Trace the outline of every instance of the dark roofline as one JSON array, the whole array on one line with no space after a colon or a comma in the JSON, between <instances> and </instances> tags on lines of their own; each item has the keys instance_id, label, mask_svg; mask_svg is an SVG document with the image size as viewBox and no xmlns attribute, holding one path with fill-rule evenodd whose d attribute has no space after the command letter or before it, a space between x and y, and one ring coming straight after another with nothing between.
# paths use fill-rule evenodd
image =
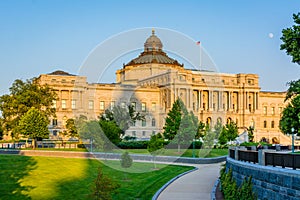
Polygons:
<instances>
[{"instance_id":1,"label":"dark roofline","mask_svg":"<svg viewBox=\"0 0 300 200\"><path fill-rule=\"evenodd\" d=\"M49 75L53 75L66 76L77 76L72 74L71 74L67 72L61 70L57 70L55 71L47 74Z\"/></svg>"}]
</instances>

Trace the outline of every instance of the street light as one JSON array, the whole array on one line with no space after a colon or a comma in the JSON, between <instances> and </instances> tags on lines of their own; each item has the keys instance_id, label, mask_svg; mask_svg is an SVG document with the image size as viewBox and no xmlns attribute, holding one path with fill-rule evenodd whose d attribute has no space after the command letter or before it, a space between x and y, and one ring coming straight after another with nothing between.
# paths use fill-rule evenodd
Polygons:
<instances>
[{"instance_id":1,"label":"street light","mask_svg":"<svg viewBox=\"0 0 300 200\"><path fill-rule=\"evenodd\" d=\"M193 145L192 157L195 158L195 139L193 139L193 140L192 147Z\"/></svg>"},{"instance_id":2,"label":"street light","mask_svg":"<svg viewBox=\"0 0 300 200\"><path fill-rule=\"evenodd\" d=\"M294 128L292 126L291 130L292 134L292 153L294 153Z\"/></svg>"}]
</instances>

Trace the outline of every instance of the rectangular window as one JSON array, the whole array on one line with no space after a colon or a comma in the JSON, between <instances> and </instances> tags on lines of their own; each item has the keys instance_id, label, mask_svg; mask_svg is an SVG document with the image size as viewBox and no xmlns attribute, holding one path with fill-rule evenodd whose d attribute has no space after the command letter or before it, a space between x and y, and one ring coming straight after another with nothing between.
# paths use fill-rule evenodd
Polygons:
<instances>
[{"instance_id":1,"label":"rectangular window","mask_svg":"<svg viewBox=\"0 0 300 200\"><path fill-rule=\"evenodd\" d=\"M88 107L90 109L94 109L94 101L93 100L89 100Z\"/></svg>"},{"instance_id":2,"label":"rectangular window","mask_svg":"<svg viewBox=\"0 0 300 200\"><path fill-rule=\"evenodd\" d=\"M274 115L275 115L275 107L272 107L271 110L271 114Z\"/></svg>"},{"instance_id":3,"label":"rectangular window","mask_svg":"<svg viewBox=\"0 0 300 200\"><path fill-rule=\"evenodd\" d=\"M67 105L66 104L66 100L64 99L60 102L62 103L61 107L62 105L62 109L66 109Z\"/></svg>"},{"instance_id":4,"label":"rectangular window","mask_svg":"<svg viewBox=\"0 0 300 200\"><path fill-rule=\"evenodd\" d=\"M154 118L152 118L152 126L155 127L156 126L156 122Z\"/></svg>"},{"instance_id":5,"label":"rectangular window","mask_svg":"<svg viewBox=\"0 0 300 200\"><path fill-rule=\"evenodd\" d=\"M136 131L132 131L132 136L136 137L134 136L136 136Z\"/></svg>"},{"instance_id":6,"label":"rectangular window","mask_svg":"<svg viewBox=\"0 0 300 200\"><path fill-rule=\"evenodd\" d=\"M146 120L142 120L142 126L145 127L146 125Z\"/></svg>"},{"instance_id":7,"label":"rectangular window","mask_svg":"<svg viewBox=\"0 0 300 200\"><path fill-rule=\"evenodd\" d=\"M71 102L71 105L72 109L76 109L76 100L73 99Z\"/></svg>"},{"instance_id":8,"label":"rectangular window","mask_svg":"<svg viewBox=\"0 0 300 200\"><path fill-rule=\"evenodd\" d=\"M135 121L131 121L130 124L131 126L135 126L136 124L136 122Z\"/></svg>"},{"instance_id":9,"label":"rectangular window","mask_svg":"<svg viewBox=\"0 0 300 200\"><path fill-rule=\"evenodd\" d=\"M112 110L115 106L115 101L111 101L110 104L110 109Z\"/></svg>"},{"instance_id":10,"label":"rectangular window","mask_svg":"<svg viewBox=\"0 0 300 200\"><path fill-rule=\"evenodd\" d=\"M151 107L152 111L156 111L156 103L154 102L152 102Z\"/></svg>"},{"instance_id":11,"label":"rectangular window","mask_svg":"<svg viewBox=\"0 0 300 200\"><path fill-rule=\"evenodd\" d=\"M52 119L52 124L53 126L57 126L57 119Z\"/></svg>"},{"instance_id":12,"label":"rectangular window","mask_svg":"<svg viewBox=\"0 0 300 200\"><path fill-rule=\"evenodd\" d=\"M100 110L104 110L105 109L105 105L104 101L100 101Z\"/></svg>"},{"instance_id":13,"label":"rectangular window","mask_svg":"<svg viewBox=\"0 0 300 200\"><path fill-rule=\"evenodd\" d=\"M156 134L154 130L152 131L152 135L155 135Z\"/></svg>"},{"instance_id":14,"label":"rectangular window","mask_svg":"<svg viewBox=\"0 0 300 200\"><path fill-rule=\"evenodd\" d=\"M273 121L271 121L271 128L274 128L275 126L275 122Z\"/></svg>"},{"instance_id":15,"label":"rectangular window","mask_svg":"<svg viewBox=\"0 0 300 200\"><path fill-rule=\"evenodd\" d=\"M267 106L264 106L263 109L263 114L266 115L267 115Z\"/></svg>"},{"instance_id":16,"label":"rectangular window","mask_svg":"<svg viewBox=\"0 0 300 200\"><path fill-rule=\"evenodd\" d=\"M136 102L131 102L131 105L134 110L136 110Z\"/></svg>"},{"instance_id":17,"label":"rectangular window","mask_svg":"<svg viewBox=\"0 0 300 200\"><path fill-rule=\"evenodd\" d=\"M142 105L141 109L142 111L146 111L146 103L143 102Z\"/></svg>"},{"instance_id":18,"label":"rectangular window","mask_svg":"<svg viewBox=\"0 0 300 200\"><path fill-rule=\"evenodd\" d=\"M146 135L146 131L142 131L142 136L145 136Z\"/></svg>"},{"instance_id":19,"label":"rectangular window","mask_svg":"<svg viewBox=\"0 0 300 200\"><path fill-rule=\"evenodd\" d=\"M52 108L57 108L57 102L58 101L54 100L52 102Z\"/></svg>"},{"instance_id":20,"label":"rectangular window","mask_svg":"<svg viewBox=\"0 0 300 200\"><path fill-rule=\"evenodd\" d=\"M265 119L263 127L266 128L267 128L267 121Z\"/></svg>"}]
</instances>

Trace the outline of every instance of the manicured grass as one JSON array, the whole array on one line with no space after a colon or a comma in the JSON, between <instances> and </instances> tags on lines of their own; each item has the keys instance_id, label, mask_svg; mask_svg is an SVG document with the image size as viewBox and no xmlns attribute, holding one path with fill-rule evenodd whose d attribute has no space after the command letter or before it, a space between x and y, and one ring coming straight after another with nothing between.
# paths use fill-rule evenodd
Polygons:
<instances>
[{"instance_id":1,"label":"manicured grass","mask_svg":"<svg viewBox=\"0 0 300 200\"><path fill-rule=\"evenodd\" d=\"M203 149L195 149L194 153L195 157L209 158L221 156L228 155L228 149L207 149L209 150ZM188 157L192 157L193 155L193 151L192 149L182 150L179 154L177 150L178 149L167 149L160 155L167 156L175 156ZM146 154L150 155L150 154L147 149L127 149L129 150L123 149L125 150L114 150L114 152L122 153L122 151L127 151L131 153L138 154Z\"/></svg>"},{"instance_id":2,"label":"manicured grass","mask_svg":"<svg viewBox=\"0 0 300 200\"><path fill-rule=\"evenodd\" d=\"M195 149L194 154L196 158L198 157L205 158L209 158L221 156L228 155L228 149L207 149L209 150L203 149ZM174 156L189 157L193 157L193 150L191 149L183 150L182 149L180 153L178 153L177 149L166 149L159 155L166 156ZM83 152L87 152L90 150L83 148L37 148L34 150L59 151L70 151ZM143 154L150 155L150 154L147 149L115 149L108 152L118 153L122 153L125 151L136 154ZM31 148L27 148L24 150L32 150Z\"/></svg>"},{"instance_id":3,"label":"manicured grass","mask_svg":"<svg viewBox=\"0 0 300 200\"><path fill-rule=\"evenodd\" d=\"M87 152L89 151L85 148L37 148L33 149L36 150L51 151L70 151L83 152ZM23 148L25 149L20 149L23 150L34 150L31 148Z\"/></svg>"},{"instance_id":4,"label":"manicured grass","mask_svg":"<svg viewBox=\"0 0 300 200\"><path fill-rule=\"evenodd\" d=\"M113 195L113 199L151 199L155 192L165 183L175 176L191 169L193 167L179 166L156 165L160 170L153 170L153 163L133 163L133 166L125 172L120 170L120 161L105 161L104 164L97 160L91 159L67 158L39 157L32 157L12 155L0 155L0 199L18 200L23 199L87 199L92 192L91 188L97 175L98 167L102 168L103 173L121 185L117 194Z\"/></svg>"}]
</instances>

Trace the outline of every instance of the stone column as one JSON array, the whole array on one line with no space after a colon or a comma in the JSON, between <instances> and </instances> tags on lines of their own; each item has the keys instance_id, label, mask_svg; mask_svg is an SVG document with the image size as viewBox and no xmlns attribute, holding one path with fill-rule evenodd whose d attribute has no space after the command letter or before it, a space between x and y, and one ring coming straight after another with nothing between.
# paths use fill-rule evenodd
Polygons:
<instances>
[{"instance_id":1,"label":"stone column","mask_svg":"<svg viewBox=\"0 0 300 200\"><path fill-rule=\"evenodd\" d=\"M205 109L203 107L203 89L201 92L199 89L200 103L200 110L201 110Z\"/></svg>"},{"instance_id":2,"label":"stone column","mask_svg":"<svg viewBox=\"0 0 300 200\"><path fill-rule=\"evenodd\" d=\"M213 97L213 93L210 89L208 93L209 94L208 97L209 95L208 100L209 98L208 105L209 110L212 110Z\"/></svg>"}]
</instances>

